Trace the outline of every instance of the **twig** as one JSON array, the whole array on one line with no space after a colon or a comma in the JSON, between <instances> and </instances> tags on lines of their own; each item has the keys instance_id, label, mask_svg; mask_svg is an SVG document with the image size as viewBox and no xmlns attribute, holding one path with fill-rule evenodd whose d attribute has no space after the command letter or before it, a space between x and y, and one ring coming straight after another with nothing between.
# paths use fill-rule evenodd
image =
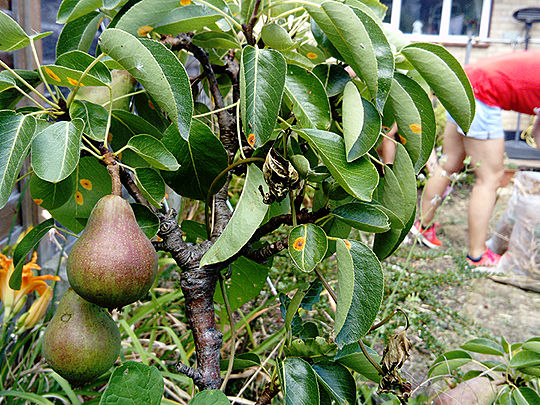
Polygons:
<instances>
[{"instance_id":1,"label":"twig","mask_svg":"<svg viewBox=\"0 0 540 405\"><path fill-rule=\"evenodd\" d=\"M257 17L261 2L261 0L256 0L251 17L247 24L243 24L242 27L248 44L251 45L255 45L255 39L253 35L253 30L258 18L259 17Z\"/></svg>"}]
</instances>

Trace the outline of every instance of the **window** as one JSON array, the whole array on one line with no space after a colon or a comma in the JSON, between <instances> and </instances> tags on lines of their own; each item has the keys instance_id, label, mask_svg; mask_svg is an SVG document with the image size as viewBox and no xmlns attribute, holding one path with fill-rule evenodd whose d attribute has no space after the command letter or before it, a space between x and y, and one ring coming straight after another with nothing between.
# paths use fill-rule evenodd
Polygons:
<instances>
[{"instance_id":1,"label":"window","mask_svg":"<svg viewBox=\"0 0 540 405\"><path fill-rule=\"evenodd\" d=\"M481 38L487 38L488 34L492 0L380 0L389 8L384 21L399 29L404 33L409 35L415 40L439 40L451 42L466 42L469 35L477 36Z\"/></svg>"}]
</instances>

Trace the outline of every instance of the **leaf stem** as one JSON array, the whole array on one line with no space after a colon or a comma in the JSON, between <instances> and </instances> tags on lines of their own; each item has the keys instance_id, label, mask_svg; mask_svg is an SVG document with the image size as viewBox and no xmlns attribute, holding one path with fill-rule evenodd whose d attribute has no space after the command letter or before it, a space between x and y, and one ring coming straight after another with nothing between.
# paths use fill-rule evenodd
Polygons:
<instances>
[{"instance_id":1,"label":"leaf stem","mask_svg":"<svg viewBox=\"0 0 540 405\"><path fill-rule=\"evenodd\" d=\"M48 104L55 108L60 109L60 107L55 103L48 99L42 94L34 87L31 85L16 72L10 67L0 59L0 66L7 70L8 71L12 74L20 81L40 98Z\"/></svg>"},{"instance_id":2,"label":"leaf stem","mask_svg":"<svg viewBox=\"0 0 540 405\"><path fill-rule=\"evenodd\" d=\"M241 138L242 134L240 126L240 104L239 102L236 106L236 118L237 134L238 138L240 155L242 156L242 159L246 159L246 157L243 150L242 144L242 140Z\"/></svg>"},{"instance_id":3,"label":"leaf stem","mask_svg":"<svg viewBox=\"0 0 540 405\"><path fill-rule=\"evenodd\" d=\"M30 38L30 44L32 52L36 65L38 71L51 97L55 103L58 103L58 100L55 93L54 95L49 84L46 80L44 76L43 72L41 68L41 64L38 57L37 52L33 38Z\"/></svg>"},{"instance_id":4,"label":"leaf stem","mask_svg":"<svg viewBox=\"0 0 540 405\"><path fill-rule=\"evenodd\" d=\"M232 169L240 165L255 162L263 162L264 164L264 159L255 157L250 157L252 158L242 159L237 161L231 164L226 168L219 173L216 177L211 184L207 195L205 207L205 222L207 234L208 238L210 238L211 233L209 219L209 209L213 192L212 192L215 186L224 175L228 173Z\"/></svg>"},{"instance_id":5,"label":"leaf stem","mask_svg":"<svg viewBox=\"0 0 540 405\"><path fill-rule=\"evenodd\" d=\"M239 106L239 101L236 101L236 102L225 107L218 109L214 110L204 113L196 115L193 115L192 118L198 118L210 115L224 111L237 106L238 104Z\"/></svg>"},{"instance_id":6,"label":"leaf stem","mask_svg":"<svg viewBox=\"0 0 540 405\"><path fill-rule=\"evenodd\" d=\"M321 8L321 5L307 1L301 0L285 0L287 1L274 2L268 6L264 8L263 7L262 13L266 12L272 8L276 7L277 6L288 4L301 4L317 8Z\"/></svg>"},{"instance_id":7,"label":"leaf stem","mask_svg":"<svg viewBox=\"0 0 540 405\"><path fill-rule=\"evenodd\" d=\"M219 279L219 283L226 309L229 321L231 332L231 348L227 371L220 388L221 391L225 391L226 386L232 372L233 368L234 361L236 348L236 338L235 325L225 285L224 280L220 273Z\"/></svg>"},{"instance_id":8,"label":"leaf stem","mask_svg":"<svg viewBox=\"0 0 540 405\"><path fill-rule=\"evenodd\" d=\"M29 175L33 173L33 169L30 170L30 171L23 175L18 178L15 183L17 183L25 178Z\"/></svg>"},{"instance_id":9,"label":"leaf stem","mask_svg":"<svg viewBox=\"0 0 540 405\"><path fill-rule=\"evenodd\" d=\"M362 351L364 355L382 377L384 373L382 369L378 363L370 356L362 340L360 339L359 338L358 342Z\"/></svg>"},{"instance_id":10,"label":"leaf stem","mask_svg":"<svg viewBox=\"0 0 540 405\"><path fill-rule=\"evenodd\" d=\"M22 95L30 100L39 107L43 109L44 110L46 110L46 107L45 107L36 100L29 94L26 93L26 92L16 85L15 84L14 88L19 91Z\"/></svg>"},{"instance_id":11,"label":"leaf stem","mask_svg":"<svg viewBox=\"0 0 540 405\"><path fill-rule=\"evenodd\" d=\"M103 159L103 156L97 154L92 150L88 148L83 145L82 147L81 145L81 150L83 150L89 153L98 159L101 160Z\"/></svg>"},{"instance_id":12,"label":"leaf stem","mask_svg":"<svg viewBox=\"0 0 540 405\"><path fill-rule=\"evenodd\" d=\"M98 57L93 60L83 72L79 78L71 94L70 94L66 103L68 110L81 85L82 80L88 75L88 72L106 55L102 52Z\"/></svg>"},{"instance_id":13,"label":"leaf stem","mask_svg":"<svg viewBox=\"0 0 540 405\"><path fill-rule=\"evenodd\" d=\"M54 226L54 229L59 232L62 232L68 234L77 238L80 236L66 229L60 228L56 226Z\"/></svg>"},{"instance_id":14,"label":"leaf stem","mask_svg":"<svg viewBox=\"0 0 540 405\"><path fill-rule=\"evenodd\" d=\"M90 148L91 148L97 153L101 155L101 152L92 144L90 140L85 137L83 133L82 138L82 140L86 142Z\"/></svg>"},{"instance_id":15,"label":"leaf stem","mask_svg":"<svg viewBox=\"0 0 540 405\"><path fill-rule=\"evenodd\" d=\"M333 300L337 305L337 295L333 289L323 275L318 267L315 267L315 272L318 277L321 281L325 288L328 292Z\"/></svg>"},{"instance_id":16,"label":"leaf stem","mask_svg":"<svg viewBox=\"0 0 540 405\"><path fill-rule=\"evenodd\" d=\"M107 149L107 140L108 138L111 125L112 117L113 97L113 91L112 86L108 86L110 94L110 99L109 108L105 133L105 137L103 141L103 147Z\"/></svg>"}]
</instances>

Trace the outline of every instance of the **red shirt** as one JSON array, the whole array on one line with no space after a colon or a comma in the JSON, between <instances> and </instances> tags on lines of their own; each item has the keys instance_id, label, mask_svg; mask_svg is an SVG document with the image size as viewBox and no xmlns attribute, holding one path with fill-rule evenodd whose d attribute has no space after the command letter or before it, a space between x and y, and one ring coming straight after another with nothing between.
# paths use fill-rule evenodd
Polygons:
<instances>
[{"instance_id":1,"label":"red shirt","mask_svg":"<svg viewBox=\"0 0 540 405\"><path fill-rule=\"evenodd\" d=\"M534 114L533 108L540 107L540 50L533 50L529 51L518 51L479 61L465 66L465 71L473 87L475 98L490 106L497 106L504 110L511 110L527 114Z\"/></svg>"}]
</instances>

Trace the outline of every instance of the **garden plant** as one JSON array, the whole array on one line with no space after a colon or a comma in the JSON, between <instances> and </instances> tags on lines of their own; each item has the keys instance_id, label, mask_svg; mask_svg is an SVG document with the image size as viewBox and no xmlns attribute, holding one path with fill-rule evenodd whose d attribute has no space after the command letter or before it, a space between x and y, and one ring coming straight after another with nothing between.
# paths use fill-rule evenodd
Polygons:
<instances>
[{"instance_id":1,"label":"garden plant","mask_svg":"<svg viewBox=\"0 0 540 405\"><path fill-rule=\"evenodd\" d=\"M35 71L15 70L0 61L0 167L0 207L4 206L15 186L25 183L33 200L53 217L35 226L18 242L2 281L14 292L26 284L23 267L27 256L51 229L80 236L66 262L70 285L42 339L43 353L68 395L75 396L67 381L89 396L95 379L114 365L120 351L119 334L109 312L115 309L121 329L134 339L125 307L140 299L154 303L181 296L197 362L184 353L178 336L171 336L181 357L173 369L198 390L191 404L229 404L224 392L232 371L256 365L270 376L256 403L267 404L281 392L286 404L356 404L356 386L352 370L379 384L379 391L393 393L405 404L412 387L398 372L408 355L409 343L403 330L392 336L381 357L361 340L400 310L377 322L385 285L380 261L392 255L408 233L416 214L416 174L423 168L435 145L435 118L429 92L433 92L465 131L474 116L474 95L461 65L440 45L407 42L399 33L388 31L382 22L387 7L375 0L318 1L204 0L63 0L56 19L64 25L57 44L55 64L41 66L34 44L49 33L29 35L6 14L0 13L0 51L31 47L38 67ZM234 311L260 293L274 257L286 255L300 276L292 289L279 296L284 324L265 345L266 359L248 351L236 355ZM160 403L165 388L161 376L146 358L142 363L124 362L114 370L100 403ZM162 295L149 289L155 281L159 254L175 261L180 290ZM306 310L317 309L322 287L336 305L331 333L302 318ZM182 197L182 210L195 200L204 206L204 220L177 221L182 214L168 206L166 186ZM382 164L375 149L395 121L399 132L393 164ZM215 301L223 308L231 324L225 332L216 324ZM92 354L84 360L61 363L69 349L84 356L82 348ZM83 341L72 342L71 328L94 331ZM323 272L325 261L337 266L337 275ZM224 333L231 341L227 352L221 351ZM0 365L6 359L5 338L1 342ZM186 66L197 60L198 71L187 73ZM24 159L30 159L30 170L20 174ZM4 314L3 337L11 331ZM89 53L94 37L98 36L97 49ZM125 384L137 387L137 393L124 389ZM28 106L16 108L22 98Z\"/></svg>"}]
</instances>

